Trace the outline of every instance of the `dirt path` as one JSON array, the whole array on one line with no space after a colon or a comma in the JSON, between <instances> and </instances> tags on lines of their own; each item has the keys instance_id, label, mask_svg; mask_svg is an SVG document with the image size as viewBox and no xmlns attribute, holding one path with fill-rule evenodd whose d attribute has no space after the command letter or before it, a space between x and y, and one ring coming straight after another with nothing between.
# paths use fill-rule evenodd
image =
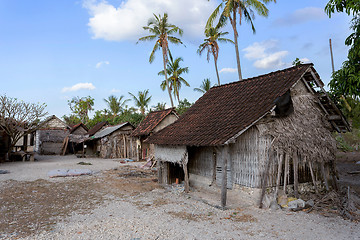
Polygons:
<instances>
[{"instance_id":1,"label":"dirt path","mask_svg":"<svg viewBox=\"0 0 360 240\"><path fill-rule=\"evenodd\" d=\"M280 210L276 211L262 210L255 207L236 208L223 211L197 200L191 195L182 193L180 187L170 188L163 188L157 184L155 172L150 170L142 170L133 165L120 164L119 161L108 161L108 165L103 161L98 167L95 159L92 166L94 171L103 170L91 176L84 176L73 178L49 179L42 179L44 172L34 162L32 177L24 176L17 180L6 179L0 180L0 200L2 204L0 208L0 239L265 239L360 239L360 223L346 221L339 217L325 217L315 213L307 214L303 212L294 213ZM75 168L77 160L68 159L66 166ZM42 169L49 169L43 164ZM20 179L31 179L26 181ZM38 177L33 176L38 173ZM15 167L11 170L16 171Z\"/></svg>"}]
</instances>

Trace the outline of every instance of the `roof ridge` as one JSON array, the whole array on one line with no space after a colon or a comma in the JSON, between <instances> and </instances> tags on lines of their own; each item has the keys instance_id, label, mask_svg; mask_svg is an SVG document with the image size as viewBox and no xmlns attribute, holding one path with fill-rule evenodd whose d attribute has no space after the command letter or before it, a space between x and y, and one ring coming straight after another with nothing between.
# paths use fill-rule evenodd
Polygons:
<instances>
[{"instance_id":1,"label":"roof ridge","mask_svg":"<svg viewBox=\"0 0 360 240\"><path fill-rule=\"evenodd\" d=\"M279 70L274 71L269 73L260 75L255 77L252 77L241 80L239 80L232 82L220 85L220 86L217 85L211 88L212 89L220 88L223 87L231 85L239 84L243 82L246 82L261 78L262 77L270 76L274 74L277 74L283 72L287 72L295 68L303 67L306 66L311 67L315 65L312 63L304 63L306 64L302 64Z\"/></svg>"}]
</instances>

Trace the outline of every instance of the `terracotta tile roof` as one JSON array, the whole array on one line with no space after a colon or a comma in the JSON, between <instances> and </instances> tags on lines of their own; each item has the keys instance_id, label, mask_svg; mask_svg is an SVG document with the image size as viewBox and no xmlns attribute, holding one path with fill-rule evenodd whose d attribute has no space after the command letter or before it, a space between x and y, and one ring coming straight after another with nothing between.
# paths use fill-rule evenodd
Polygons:
<instances>
[{"instance_id":1,"label":"terracotta tile roof","mask_svg":"<svg viewBox=\"0 0 360 240\"><path fill-rule=\"evenodd\" d=\"M305 64L274 72L268 74L231 83L212 88L200 98L196 101L194 105L175 122L167 127L149 137L147 142L164 145L210 146L221 145L234 136L251 125L263 116L275 106L274 100L278 97L284 94L300 79L307 70L313 66L312 64Z\"/></svg>"},{"instance_id":2,"label":"terracotta tile roof","mask_svg":"<svg viewBox=\"0 0 360 240\"><path fill-rule=\"evenodd\" d=\"M108 125L108 122L106 121L102 122L100 122L98 123L88 131L89 136L91 136L95 134L97 132L102 128L107 125Z\"/></svg>"},{"instance_id":3,"label":"terracotta tile roof","mask_svg":"<svg viewBox=\"0 0 360 240\"><path fill-rule=\"evenodd\" d=\"M175 109L176 108L169 108L169 109L158 111L150 112L145 118L137 127L134 131L133 130L132 136L136 136L149 135L158 124L167 116L173 112L176 114Z\"/></svg>"}]
</instances>

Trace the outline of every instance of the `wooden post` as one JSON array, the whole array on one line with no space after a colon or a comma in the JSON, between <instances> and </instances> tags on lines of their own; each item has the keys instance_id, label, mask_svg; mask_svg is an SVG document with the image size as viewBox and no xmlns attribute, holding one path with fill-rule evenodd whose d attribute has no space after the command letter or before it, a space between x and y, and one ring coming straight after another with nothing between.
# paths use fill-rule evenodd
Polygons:
<instances>
[{"instance_id":1,"label":"wooden post","mask_svg":"<svg viewBox=\"0 0 360 240\"><path fill-rule=\"evenodd\" d=\"M283 189L285 195L287 191L288 176L289 174L289 155L285 153L284 154L285 162L284 177L284 184Z\"/></svg>"},{"instance_id":2,"label":"wooden post","mask_svg":"<svg viewBox=\"0 0 360 240\"><path fill-rule=\"evenodd\" d=\"M126 158L126 143L125 134L123 134L124 148L124 158Z\"/></svg>"},{"instance_id":3,"label":"wooden post","mask_svg":"<svg viewBox=\"0 0 360 240\"><path fill-rule=\"evenodd\" d=\"M185 181L184 185L185 184L184 188L186 189L184 189L186 193L188 193L190 189L189 186L189 178L187 166L187 162L185 163L184 161L183 165L184 175L184 183Z\"/></svg>"},{"instance_id":4,"label":"wooden post","mask_svg":"<svg viewBox=\"0 0 360 240\"><path fill-rule=\"evenodd\" d=\"M298 189L298 158L297 153L298 152L294 151L293 156L293 161L294 183L294 193L296 198L300 197L299 196Z\"/></svg>"},{"instance_id":5,"label":"wooden post","mask_svg":"<svg viewBox=\"0 0 360 240\"><path fill-rule=\"evenodd\" d=\"M216 147L213 147L213 170L212 181L210 185L211 187L214 183L216 186L216 174L217 158L217 151Z\"/></svg>"},{"instance_id":6,"label":"wooden post","mask_svg":"<svg viewBox=\"0 0 360 240\"><path fill-rule=\"evenodd\" d=\"M329 41L330 51L331 57L332 71L333 74L335 72L334 65L333 53L332 48L332 42L330 38Z\"/></svg>"},{"instance_id":7,"label":"wooden post","mask_svg":"<svg viewBox=\"0 0 360 240\"><path fill-rule=\"evenodd\" d=\"M267 158L267 162L265 170L262 176L261 185L262 189L260 198L259 207L260 208L264 207L263 206L263 197L264 199L267 184L268 176L269 178L269 173L271 162L272 157L271 156L271 148L268 149Z\"/></svg>"},{"instance_id":8,"label":"wooden post","mask_svg":"<svg viewBox=\"0 0 360 240\"><path fill-rule=\"evenodd\" d=\"M315 177L312 166L312 162L310 161L308 161L308 164L309 166L312 179L315 191L315 193L318 193L318 189L317 189Z\"/></svg>"},{"instance_id":9,"label":"wooden post","mask_svg":"<svg viewBox=\"0 0 360 240\"><path fill-rule=\"evenodd\" d=\"M324 163L322 162L321 161L320 166L321 170L324 181L325 186L327 191L329 191L329 187L327 179L327 176L325 172Z\"/></svg>"},{"instance_id":10,"label":"wooden post","mask_svg":"<svg viewBox=\"0 0 360 240\"><path fill-rule=\"evenodd\" d=\"M276 187L274 195L275 200L277 200L277 197L280 184L282 169L283 158L283 154L282 153L279 155L278 164L278 169L277 178Z\"/></svg>"},{"instance_id":11,"label":"wooden post","mask_svg":"<svg viewBox=\"0 0 360 240\"><path fill-rule=\"evenodd\" d=\"M223 209L225 209L227 198L227 162L230 155L229 151L230 151L228 143L227 145L225 145L223 150L225 154L223 154L222 174L222 178L221 195L221 205Z\"/></svg>"}]
</instances>

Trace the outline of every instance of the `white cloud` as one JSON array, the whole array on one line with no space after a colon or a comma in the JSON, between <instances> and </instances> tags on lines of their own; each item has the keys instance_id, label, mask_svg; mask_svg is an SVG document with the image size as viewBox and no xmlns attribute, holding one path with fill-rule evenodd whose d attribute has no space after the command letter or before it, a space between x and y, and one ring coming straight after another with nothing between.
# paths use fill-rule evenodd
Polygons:
<instances>
[{"instance_id":1,"label":"white cloud","mask_svg":"<svg viewBox=\"0 0 360 240\"><path fill-rule=\"evenodd\" d=\"M108 61L100 61L102 62L99 62L96 64L96 68L100 68L102 65L106 64L107 65L111 63Z\"/></svg>"},{"instance_id":2,"label":"white cloud","mask_svg":"<svg viewBox=\"0 0 360 240\"><path fill-rule=\"evenodd\" d=\"M288 55L288 51L280 51L268 55L265 57L258 60L254 62L254 65L256 68L267 69L278 67L282 67L286 65L287 64L283 62L282 59L283 58Z\"/></svg>"},{"instance_id":3,"label":"white cloud","mask_svg":"<svg viewBox=\"0 0 360 240\"><path fill-rule=\"evenodd\" d=\"M237 68L223 68L218 72L223 73L223 72L226 73L232 73L237 72Z\"/></svg>"},{"instance_id":4,"label":"white cloud","mask_svg":"<svg viewBox=\"0 0 360 240\"><path fill-rule=\"evenodd\" d=\"M307 7L305 8L299 9L292 13L282 18L277 19L275 22L276 25L285 26L291 26L297 24L299 24L311 21L323 19L327 17L323 9L321 8L311 7Z\"/></svg>"},{"instance_id":5,"label":"white cloud","mask_svg":"<svg viewBox=\"0 0 360 240\"><path fill-rule=\"evenodd\" d=\"M70 87L64 87L62 90L62 92L68 92L82 90L82 89L93 90L95 89L95 86L91 83L79 83L77 84L76 84Z\"/></svg>"},{"instance_id":6,"label":"white cloud","mask_svg":"<svg viewBox=\"0 0 360 240\"><path fill-rule=\"evenodd\" d=\"M113 93L117 93L121 91L119 90L114 88L109 92Z\"/></svg>"},{"instance_id":7,"label":"white cloud","mask_svg":"<svg viewBox=\"0 0 360 240\"><path fill-rule=\"evenodd\" d=\"M260 42L256 42L244 49L243 50L245 53L246 51L245 56L246 58L252 60L256 60L253 65L257 68L264 69L268 69L282 67L283 67L289 64L283 62L283 58L287 56L289 52L287 51L277 51L278 47L278 41L276 40L266 40L268 41Z\"/></svg>"},{"instance_id":8,"label":"white cloud","mask_svg":"<svg viewBox=\"0 0 360 240\"><path fill-rule=\"evenodd\" d=\"M138 38L147 34L142 27L146 25L148 21L153 15L153 13L162 15L166 11L169 16L169 22L176 25L184 30L184 37L193 38L202 37L205 24L209 16L216 7L216 1L214 0L163 0L126 0L121 2L120 6L115 6L104 0L83 0L83 7L88 10L90 17L88 24L94 39L103 39L111 41L134 40L138 40Z\"/></svg>"},{"instance_id":9,"label":"white cloud","mask_svg":"<svg viewBox=\"0 0 360 240\"><path fill-rule=\"evenodd\" d=\"M310 63L311 62L310 59L306 58L301 58L300 61L304 63Z\"/></svg>"}]
</instances>

